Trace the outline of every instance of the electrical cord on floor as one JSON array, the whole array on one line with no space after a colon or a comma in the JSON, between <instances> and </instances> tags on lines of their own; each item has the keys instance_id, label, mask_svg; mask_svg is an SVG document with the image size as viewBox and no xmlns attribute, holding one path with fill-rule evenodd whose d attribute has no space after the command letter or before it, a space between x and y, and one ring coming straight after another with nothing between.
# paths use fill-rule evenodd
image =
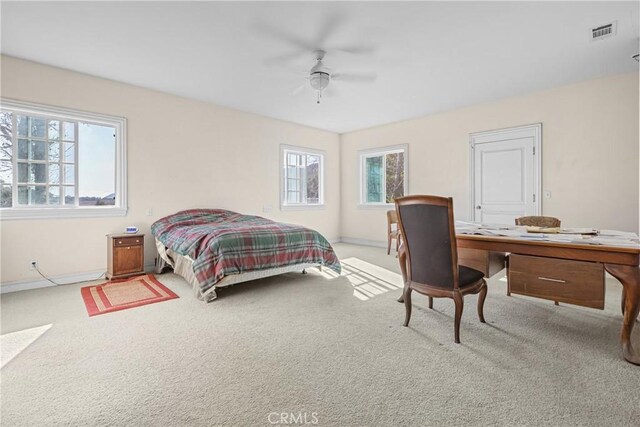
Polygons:
<instances>
[{"instance_id":1,"label":"electrical cord on floor","mask_svg":"<svg viewBox=\"0 0 640 427\"><path fill-rule=\"evenodd\" d=\"M37 263L32 263L33 268L45 279L51 283L55 285L67 285L84 283L93 281L98 280L105 276L106 272L104 272L99 276L93 279L90 279L79 281L63 283L59 283L51 279L43 274L39 269L36 264Z\"/></svg>"}]
</instances>

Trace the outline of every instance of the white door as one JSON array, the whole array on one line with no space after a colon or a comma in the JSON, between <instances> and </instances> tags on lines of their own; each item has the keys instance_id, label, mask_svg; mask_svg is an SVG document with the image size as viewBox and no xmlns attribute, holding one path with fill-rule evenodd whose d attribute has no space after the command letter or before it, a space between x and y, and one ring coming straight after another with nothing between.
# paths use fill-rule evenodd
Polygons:
<instances>
[{"instance_id":1,"label":"white door","mask_svg":"<svg viewBox=\"0 0 640 427\"><path fill-rule=\"evenodd\" d=\"M540 164L541 124L472 134L470 139L472 156L472 217L474 221L489 224L503 224L514 225L516 217L531 215L540 215L539 191L540 187Z\"/></svg>"}]
</instances>

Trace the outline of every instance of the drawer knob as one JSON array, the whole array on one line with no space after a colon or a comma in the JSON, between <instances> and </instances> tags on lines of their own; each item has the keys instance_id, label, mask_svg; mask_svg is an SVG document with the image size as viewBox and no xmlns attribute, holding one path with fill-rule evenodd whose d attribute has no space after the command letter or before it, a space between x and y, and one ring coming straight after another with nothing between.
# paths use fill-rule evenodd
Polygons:
<instances>
[{"instance_id":1,"label":"drawer knob","mask_svg":"<svg viewBox=\"0 0 640 427\"><path fill-rule=\"evenodd\" d=\"M539 280L548 281L558 283L566 283L566 281L564 280L551 278L543 277L538 277Z\"/></svg>"},{"instance_id":2,"label":"drawer knob","mask_svg":"<svg viewBox=\"0 0 640 427\"><path fill-rule=\"evenodd\" d=\"M139 243L140 242L137 238L136 241L136 243Z\"/></svg>"},{"instance_id":3,"label":"drawer knob","mask_svg":"<svg viewBox=\"0 0 640 427\"><path fill-rule=\"evenodd\" d=\"M122 241L118 241L118 244L122 244Z\"/></svg>"}]
</instances>

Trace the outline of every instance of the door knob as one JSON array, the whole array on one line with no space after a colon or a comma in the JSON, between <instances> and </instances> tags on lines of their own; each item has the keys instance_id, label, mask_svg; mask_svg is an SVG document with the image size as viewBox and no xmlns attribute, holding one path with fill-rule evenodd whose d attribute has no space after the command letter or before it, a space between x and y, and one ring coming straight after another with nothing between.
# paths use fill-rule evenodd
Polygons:
<instances>
[{"instance_id":1,"label":"door knob","mask_svg":"<svg viewBox=\"0 0 640 427\"><path fill-rule=\"evenodd\" d=\"M475 207L477 208L475 209L480 210L481 209L481 205L479 205Z\"/></svg>"}]
</instances>

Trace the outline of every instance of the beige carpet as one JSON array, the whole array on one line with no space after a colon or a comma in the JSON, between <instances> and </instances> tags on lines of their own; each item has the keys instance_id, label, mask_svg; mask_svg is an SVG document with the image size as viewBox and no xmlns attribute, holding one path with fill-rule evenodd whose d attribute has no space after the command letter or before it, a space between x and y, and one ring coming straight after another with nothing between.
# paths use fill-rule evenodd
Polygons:
<instances>
[{"instance_id":1,"label":"beige carpet","mask_svg":"<svg viewBox=\"0 0 640 427\"><path fill-rule=\"evenodd\" d=\"M492 278L485 308L486 325L477 321L474 296L466 299L460 346L453 343L453 303L449 300L435 300L435 310L428 310L426 298L413 297L415 306L410 328L401 327L405 308L396 301L399 283L397 260L380 249L338 244L336 250L346 266L346 276L335 278L317 273L287 275L239 285L219 292L219 299L208 305L196 300L182 278L168 273L157 278L181 298L91 318L87 317L78 284L10 294L2 296L2 335L39 327L29 334L32 342L1 369L1 421L3 426L101 425L160 426L216 425L253 426L283 424L280 413L288 414L286 421L317 421L317 425L362 426L431 425L640 425L640 369L621 360L618 347L620 284L608 282L606 311L600 311L505 295L505 282ZM633 339L640 347L640 327L635 328Z\"/></svg>"}]
</instances>

